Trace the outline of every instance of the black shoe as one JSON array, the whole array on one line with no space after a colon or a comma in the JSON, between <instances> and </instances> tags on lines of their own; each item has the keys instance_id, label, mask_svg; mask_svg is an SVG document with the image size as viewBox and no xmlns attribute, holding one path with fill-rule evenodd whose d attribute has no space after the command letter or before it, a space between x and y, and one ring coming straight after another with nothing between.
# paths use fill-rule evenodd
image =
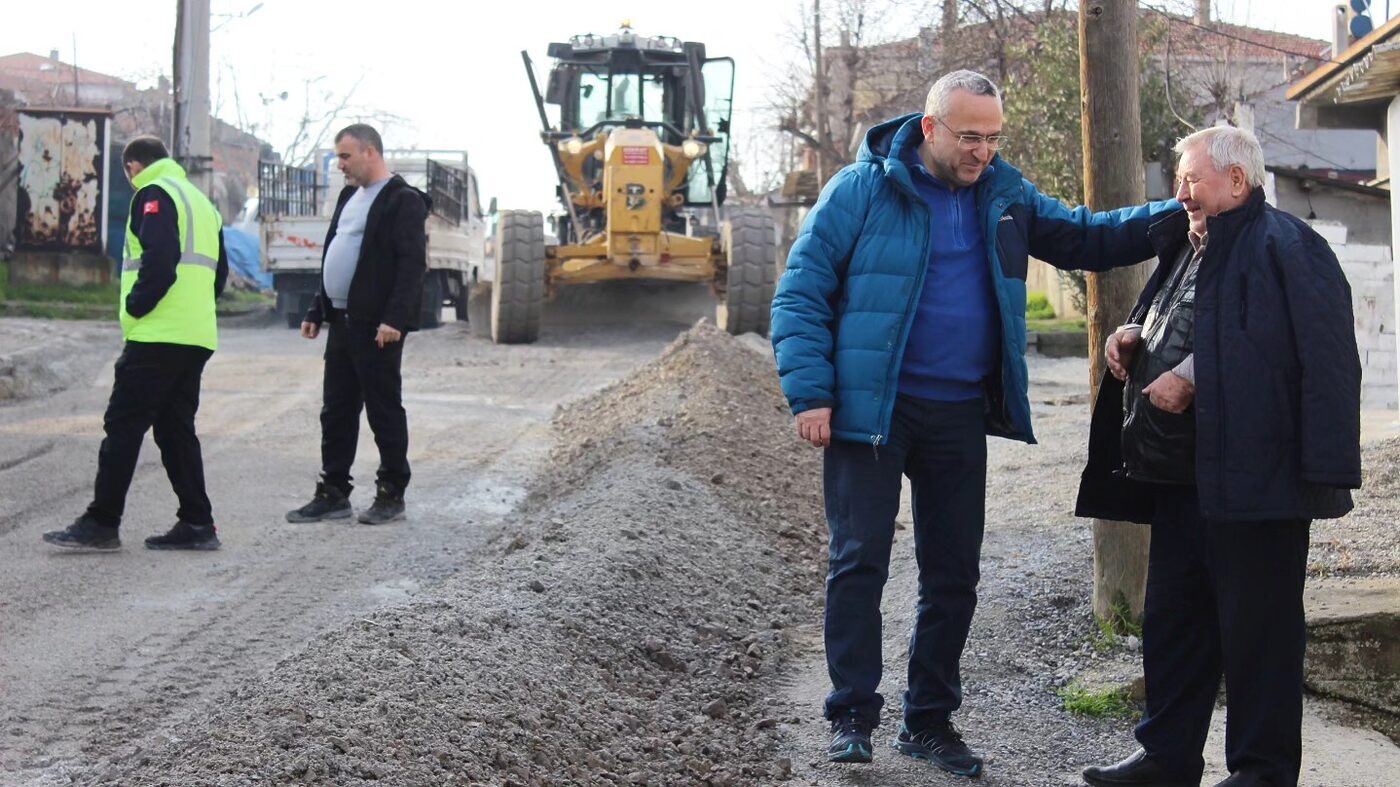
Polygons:
<instances>
[{"instance_id":1,"label":"black shoe","mask_svg":"<svg viewBox=\"0 0 1400 787\"><path fill-rule=\"evenodd\" d=\"M983 759L971 751L951 722L943 722L913 733L903 724L892 746L897 750L916 759L929 761L944 770L957 775L976 777L982 773Z\"/></svg>"},{"instance_id":2,"label":"black shoe","mask_svg":"<svg viewBox=\"0 0 1400 787\"><path fill-rule=\"evenodd\" d=\"M833 738L828 750L828 761L842 763L868 763L872 761L872 753L871 734L874 724L856 714L852 713L833 720L831 726Z\"/></svg>"},{"instance_id":3,"label":"black shoe","mask_svg":"<svg viewBox=\"0 0 1400 787\"><path fill-rule=\"evenodd\" d=\"M376 491L376 497L368 510L362 512L359 518L359 523L375 525L383 524L403 519L405 511L403 495L388 484L378 483Z\"/></svg>"},{"instance_id":4,"label":"black shoe","mask_svg":"<svg viewBox=\"0 0 1400 787\"><path fill-rule=\"evenodd\" d=\"M45 542L61 547L72 549L109 551L116 550L121 546L117 527L102 526L84 514L63 530L51 531L43 534L42 538Z\"/></svg>"},{"instance_id":5,"label":"black shoe","mask_svg":"<svg viewBox=\"0 0 1400 787\"><path fill-rule=\"evenodd\" d=\"M1106 766L1092 766L1084 769L1082 773L1083 780L1094 787L1199 787L1199 778L1189 780L1173 775L1149 757L1143 749L1139 750L1117 764Z\"/></svg>"},{"instance_id":6,"label":"black shoe","mask_svg":"<svg viewBox=\"0 0 1400 787\"><path fill-rule=\"evenodd\" d=\"M346 494L340 490L323 482L318 482L313 498L309 503L286 514L286 521L295 523L317 522L327 520L347 519L353 516L353 510Z\"/></svg>"},{"instance_id":7,"label":"black shoe","mask_svg":"<svg viewBox=\"0 0 1400 787\"><path fill-rule=\"evenodd\" d=\"M199 526L179 521L164 535L152 536L145 539L146 548L156 550L196 550L211 551L219 549L221 545L214 525Z\"/></svg>"}]
</instances>

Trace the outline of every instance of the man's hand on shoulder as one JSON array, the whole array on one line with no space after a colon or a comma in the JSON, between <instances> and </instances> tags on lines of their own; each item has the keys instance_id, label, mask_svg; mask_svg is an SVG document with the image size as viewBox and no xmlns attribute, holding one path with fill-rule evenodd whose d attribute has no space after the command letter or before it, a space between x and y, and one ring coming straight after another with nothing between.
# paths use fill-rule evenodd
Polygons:
<instances>
[{"instance_id":1,"label":"man's hand on shoulder","mask_svg":"<svg viewBox=\"0 0 1400 787\"><path fill-rule=\"evenodd\" d=\"M1126 381L1128 374L1128 369L1140 338L1141 326L1131 325L1120 326L1106 341L1105 358L1109 372L1120 381Z\"/></svg>"},{"instance_id":2,"label":"man's hand on shoulder","mask_svg":"<svg viewBox=\"0 0 1400 787\"><path fill-rule=\"evenodd\" d=\"M402 336L402 332L395 328L387 324L380 324L376 333L375 342L378 347L382 349L388 344L399 341Z\"/></svg>"},{"instance_id":3,"label":"man's hand on shoulder","mask_svg":"<svg viewBox=\"0 0 1400 787\"><path fill-rule=\"evenodd\" d=\"M1184 412L1194 400L1194 384L1171 371L1163 373L1143 390L1152 405L1164 411L1178 414Z\"/></svg>"},{"instance_id":4,"label":"man's hand on shoulder","mask_svg":"<svg viewBox=\"0 0 1400 787\"><path fill-rule=\"evenodd\" d=\"M830 421L833 408L816 408L804 411L796 415L796 426L798 437L816 447L827 447L831 441Z\"/></svg>"}]
</instances>

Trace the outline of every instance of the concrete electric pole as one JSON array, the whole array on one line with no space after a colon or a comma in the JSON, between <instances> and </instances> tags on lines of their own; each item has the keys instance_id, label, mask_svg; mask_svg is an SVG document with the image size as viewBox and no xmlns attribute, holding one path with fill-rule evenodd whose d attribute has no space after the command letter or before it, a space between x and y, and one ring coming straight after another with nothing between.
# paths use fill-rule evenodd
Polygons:
<instances>
[{"instance_id":1,"label":"concrete electric pole","mask_svg":"<svg viewBox=\"0 0 1400 787\"><path fill-rule=\"evenodd\" d=\"M1111 209L1144 202L1144 176L1142 163L1137 18L1136 0L1080 0L1079 26L1085 196L1087 205L1095 210ZM1094 519L1094 576L1093 609L1098 620L1112 620L1115 607L1125 607L1130 618L1140 622L1144 601L1150 533L1148 526ZM1088 323L1091 387L1095 397L1105 369L1103 346L1115 327L1126 319L1149 275L1149 265L1141 264L1098 274L1088 274Z\"/></svg>"},{"instance_id":2,"label":"concrete electric pole","mask_svg":"<svg viewBox=\"0 0 1400 787\"><path fill-rule=\"evenodd\" d=\"M177 0L177 19L174 48L174 122L172 155L186 170L195 186L212 198L212 173L209 46L210 40L210 0Z\"/></svg>"}]
</instances>

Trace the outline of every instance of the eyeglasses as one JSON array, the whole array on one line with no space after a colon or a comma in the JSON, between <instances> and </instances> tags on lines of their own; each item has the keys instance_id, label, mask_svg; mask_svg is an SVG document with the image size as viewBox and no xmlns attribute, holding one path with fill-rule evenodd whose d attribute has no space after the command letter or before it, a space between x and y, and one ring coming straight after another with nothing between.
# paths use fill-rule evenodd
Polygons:
<instances>
[{"instance_id":1,"label":"eyeglasses","mask_svg":"<svg viewBox=\"0 0 1400 787\"><path fill-rule=\"evenodd\" d=\"M957 137L960 145L965 150L972 151L985 143L990 151L996 151L1007 145L1009 141L1009 137L999 134L986 136L978 134L959 133L950 127L940 119L935 117L935 121Z\"/></svg>"}]
</instances>

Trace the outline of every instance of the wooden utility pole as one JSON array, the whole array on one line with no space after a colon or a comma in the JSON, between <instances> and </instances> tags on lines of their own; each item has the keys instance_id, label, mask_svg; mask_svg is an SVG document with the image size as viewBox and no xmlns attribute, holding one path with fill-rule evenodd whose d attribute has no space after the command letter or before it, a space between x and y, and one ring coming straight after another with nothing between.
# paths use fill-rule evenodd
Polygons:
<instances>
[{"instance_id":1,"label":"wooden utility pole","mask_svg":"<svg viewBox=\"0 0 1400 787\"><path fill-rule=\"evenodd\" d=\"M1087 206L1097 211L1144 202L1139 91L1139 62L1136 0L1080 0L1079 29L1085 196ZM1144 601L1150 532L1148 526L1094 519L1094 576L1093 609L1098 620L1113 620L1115 607L1125 607L1132 620L1141 620ZM1149 275L1149 265L1141 264L1100 274L1088 274L1088 332L1091 390L1095 397L1105 369L1103 350L1107 337L1126 318Z\"/></svg>"},{"instance_id":2,"label":"wooden utility pole","mask_svg":"<svg viewBox=\"0 0 1400 787\"><path fill-rule=\"evenodd\" d=\"M186 170L192 183L207 195L211 194L212 179L211 127L209 77L210 0L178 0L174 58L174 122L172 155Z\"/></svg>"},{"instance_id":3,"label":"wooden utility pole","mask_svg":"<svg viewBox=\"0 0 1400 787\"><path fill-rule=\"evenodd\" d=\"M825 184L829 175L827 163L827 147L830 140L829 123L826 106L828 88L827 77L824 66L821 20L821 0L814 0L814 19L813 52L817 147L817 181L820 186Z\"/></svg>"},{"instance_id":4,"label":"wooden utility pole","mask_svg":"<svg viewBox=\"0 0 1400 787\"><path fill-rule=\"evenodd\" d=\"M946 74L960 63L956 40L959 5L959 0L942 0L942 17L940 29L940 37L942 45L942 58L939 69Z\"/></svg>"}]
</instances>

